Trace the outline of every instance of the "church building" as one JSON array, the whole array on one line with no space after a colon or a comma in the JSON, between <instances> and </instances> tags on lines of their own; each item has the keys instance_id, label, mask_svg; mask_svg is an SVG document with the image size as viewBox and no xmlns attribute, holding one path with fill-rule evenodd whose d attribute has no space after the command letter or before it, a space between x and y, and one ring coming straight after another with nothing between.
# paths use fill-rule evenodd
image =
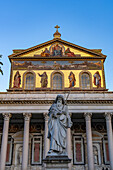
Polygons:
<instances>
[{"instance_id":1,"label":"church building","mask_svg":"<svg viewBox=\"0 0 113 170\"><path fill-rule=\"evenodd\" d=\"M113 141L112 126L113 118L112 120L113 106L113 92L108 91L106 88L104 64L107 56L103 54L101 49L88 49L61 39L61 35L59 32L59 25L56 26L56 31L53 35L53 39L51 40L27 49L14 49L12 54L8 56L11 64L9 89L5 92L0 92L0 166L0 170L46 170L43 160L47 156L50 146L50 142L48 138L48 111L58 94L62 94L68 107L68 108L72 123L72 127L67 129L67 144L66 151L71 161L69 164L69 170L113 170Z\"/></svg>"}]
</instances>

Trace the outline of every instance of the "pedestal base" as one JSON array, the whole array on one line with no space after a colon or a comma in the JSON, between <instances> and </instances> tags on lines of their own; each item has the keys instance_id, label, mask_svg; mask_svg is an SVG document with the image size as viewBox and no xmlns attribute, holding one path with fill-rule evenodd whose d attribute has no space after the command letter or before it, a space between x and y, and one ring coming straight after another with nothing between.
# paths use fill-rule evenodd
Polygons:
<instances>
[{"instance_id":1,"label":"pedestal base","mask_svg":"<svg viewBox=\"0 0 113 170\"><path fill-rule=\"evenodd\" d=\"M68 163L72 162L71 161L71 159L69 159L67 155L51 155L49 156L48 154L47 156L43 161L45 164L45 170L69 170Z\"/></svg>"}]
</instances>

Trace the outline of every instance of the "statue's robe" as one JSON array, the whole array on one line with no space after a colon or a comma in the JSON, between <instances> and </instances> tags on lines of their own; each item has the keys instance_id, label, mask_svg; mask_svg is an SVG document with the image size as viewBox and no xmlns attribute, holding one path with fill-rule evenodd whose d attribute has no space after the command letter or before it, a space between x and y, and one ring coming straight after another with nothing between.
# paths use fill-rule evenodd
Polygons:
<instances>
[{"instance_id":1,"label":"statue's robe","mask_svg":"<svg viewBox=\"0 0 113 170\"><path fill-rule=\"evenodd\" d=\"M54 103L49 110L49 114L48 129L48 138L50 138L50 150L56 151L59 152L64 152L66 148L66 142L67 128L70 127L71 127L71 120L69 115L67 106L66 105L62 105L61 109L60 109L56 106L58 105Z\"/></svg>"}]
</instances>

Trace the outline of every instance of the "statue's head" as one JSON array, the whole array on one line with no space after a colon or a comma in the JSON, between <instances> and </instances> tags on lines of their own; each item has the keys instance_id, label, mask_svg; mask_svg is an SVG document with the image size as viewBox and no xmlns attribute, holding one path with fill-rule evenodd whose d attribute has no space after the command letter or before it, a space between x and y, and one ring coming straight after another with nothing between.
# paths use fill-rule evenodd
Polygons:
<instances>
[{"instance_id":1,"label":"statue's head","mask_svg":"<svg viewBox=\"0 0 113 170\"><path fill-rule=\"evenodd\" d=\"M23 148L23 146L20 146L18 149L19 152L22 152Z\"/></svg>"},{"instance_id":2,"label":"statue's head","mask_svg":"<svg viewBox=\"0 0 113 170\"><path fill-rule=\"evenodd\" d=\"M54 103L56 103L62 101L62 104L66 103L65 102L63 95L59 95L61 94L57 95L57 96Z\"/></svg>"}]
</instances>

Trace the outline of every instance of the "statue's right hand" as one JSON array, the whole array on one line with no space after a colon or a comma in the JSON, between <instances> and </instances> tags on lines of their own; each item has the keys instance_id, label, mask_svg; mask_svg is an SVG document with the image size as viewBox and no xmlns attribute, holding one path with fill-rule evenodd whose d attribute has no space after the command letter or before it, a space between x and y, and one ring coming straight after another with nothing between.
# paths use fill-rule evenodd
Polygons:
<instances>
[{"instance_id":1,"label":"statue's right hand","mask_svg":"<svg viewBox=\"0 0 113 170\"><path fill-rule=\"evenodd\" d=\"M54 111L53 116L55 118L57 118L57 115Z\"/></svg>"}]
</instances>

